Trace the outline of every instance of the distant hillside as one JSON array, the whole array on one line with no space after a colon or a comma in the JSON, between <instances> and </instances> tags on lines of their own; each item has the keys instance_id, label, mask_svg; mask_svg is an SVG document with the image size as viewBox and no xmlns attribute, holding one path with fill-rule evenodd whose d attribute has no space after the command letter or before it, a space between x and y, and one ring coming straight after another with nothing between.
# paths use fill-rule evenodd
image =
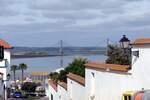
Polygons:
<instances>
[{"instance_id":1,"label":"distant hillside","mask_svg":"<svg viewBox=\"0 0 150 100\"><path fill-rule=\"evenodd\" d=\"M36 56L34 57L39 56L59 56L60 54L60 48L56 47L14 47L11 51L12 57L32 57ZM104 47L64 47L63 50L64 55L68 55L81 54L105 54L106 50L106 48Z\"/></svg>"}]
</instances>

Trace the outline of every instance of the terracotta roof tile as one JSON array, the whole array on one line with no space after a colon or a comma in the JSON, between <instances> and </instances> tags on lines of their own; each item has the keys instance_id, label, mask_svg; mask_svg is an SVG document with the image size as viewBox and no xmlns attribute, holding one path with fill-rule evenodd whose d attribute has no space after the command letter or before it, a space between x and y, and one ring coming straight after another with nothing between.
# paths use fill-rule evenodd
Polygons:
<instances>
[{"instance_id":1,"label":"terracotta roof tile","mask_svg":"<svg viewBox=\"0 0 150 100\"><path fill-rule=\"evenodd\" d=\"M32 72L31 75L34 76L48 76L50 74L47 72Z\"/></svg>"},{"instance_id":2,"label":"terracotta roof tile","mask_svg":"<svg viewBox=\"0 0 150 100\"><path fill-rule=\"evenodd\" d=\"M63 82L59 82L58 84L62 87L67 90L67 83Z\"/></svg>"},{"instance_id":3,"label":"terracotta roof tile","mask_svg":"<svg viewBox=\"0 0 150 100\"><path fill-rule=\"evenodd\" d=\"M100 69L105 70L114 71L127 72L129 70L129 66L128 65L124 65L112 64L108 64L93 62L89 62L86 64L85 65L86 68L96 69Z\"/></svg>"},{"instance_id":4,"label":"terracotta roof tile","mask_svg":"<svg viewBox=\"0 0 150 100\"><path fill-rule=\"evenodd\" d=\"M5 49L11 49L12 47L10 44L5 41L1 39L0 40L0 46L4 46Z\"/></svg>"},{"instance_id":5,"label":"terracotta roof tile","mask_svg":"<svg viewBox=\"0 0 150 100\"><path fill-rule=\"evenodd\" d=\"M85 78L81 76L71 73L70 73L66 76L69 78L77 82L82 85L85 85Z\"/></svg>"},{"instance_id":6,"label":"terracotta roof tile","mask_svg":"<svg viewBox=\"0 0 150 100\"><path fill-rule=\"evenodd\" d=\"M143 38L139 39L135 39L137 40L131 42L131 45L139 45L150 44L150 38Z\"/></svg>"}]
</instances>

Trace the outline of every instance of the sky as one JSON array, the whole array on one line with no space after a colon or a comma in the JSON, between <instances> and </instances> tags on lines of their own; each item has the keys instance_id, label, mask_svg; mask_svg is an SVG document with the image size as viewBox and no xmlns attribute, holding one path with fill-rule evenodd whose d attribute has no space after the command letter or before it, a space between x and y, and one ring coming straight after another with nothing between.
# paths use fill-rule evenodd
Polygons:
<instances>
[{"instance_id":1,"label":"sky","mask_svg":"<svg viewBox=\"0 0 150 100\"><path fill-rule=\"evenodd\" d=\"M102 46L106 44L106 39L109 38L111 42L118 42L121 37L125 34L131 40L138 38L150 37L150 19L149 21L150 13L150 0L0 0L0 38L4 39L14 46L22 46L47 47L57 45L58 41L61 40L65 41L66 45L73 46Z\"/></svg>"}]
</instances>

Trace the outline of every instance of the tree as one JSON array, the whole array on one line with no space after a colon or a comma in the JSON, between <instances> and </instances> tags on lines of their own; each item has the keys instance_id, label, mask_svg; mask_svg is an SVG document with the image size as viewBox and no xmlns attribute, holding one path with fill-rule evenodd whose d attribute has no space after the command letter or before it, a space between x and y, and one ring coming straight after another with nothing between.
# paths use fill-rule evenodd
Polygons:
<instances>
[{"instance_id":1,"label":"tree","mask_svg":"<svg viewBox=\"0 0 150 100\"><path fill-rule=\"evenodd\" d=\"M65 68L66 72L69 72L67 73L71 72L75 74L77 74L84 77L85 75L85 68L84 64L86 64L88 62L87 59L83 58L75 58L72 63L71 63Z\"/></svg>"},{"instance_id":2,"label":"tree","mask_svg":"<svg viewBox=\"0 0 150 100\"><path fill-rule=\"evenodd\" d=\"M57 83L59 79L58 80L59 73L57 72L51 72L49 75L50 78Z\"/></svg>"},{"instance_id":3,"label":"tree","mask_svg":"<svg viewBox=\"0 0 150 100\"><path fill-rule=\"evenodd\" d=\"M24 74L24 70L28 69L27 68L27 65L25 63L21 63L20 65L19 63L19 69L21 70L22 74L22 82L23 84Z\"/></svg>"},{"instance_id":4,"label":"tree","mask_svg":"<svg viewBox=\"0 0 150 100\"><path fill-rule=\"evenodd\" d=\"M87 59L81 58L76 58L72 61L73 62L69 64L65 69L60 71L59 73L55 72L50 73L50 75L49 75L51 79L55 81L56 82L60 81L67 82L67 75L70 71L71 72L78 75L85 77L85 68L84 64L86 64L88 62Z\"/></svg>"},{"instance_id":5,"label":"tree","mask_svg":"<svg viewBox=\"0 0 150 100\"><path fill-rule=\"evenodd\" d=\"M24 84L23 82L21 89L26 92L35 92L37 85L36 83L32 82L25 82Z\"/></svg>"},{"instance_id":6,"label":"tree","mask_svg":"<svg viewBox=\"0 0 150 100\"><path fill-rule=\"evenodd\" d=\"M65 76L69 73L65 70L61 70L59 73L58 78L58 80L65 82L67 82L67 76Z\"/></svg>"},{"instance_id":7,"label":"tree","mask_svg":"<svg viewBox=\"0 0 150 100\"><path fill-rule=\"evenodd\" d=\"M16 65L12 65L11 67L11 71L13 71L14 79L15 82L16 80L16 70L18 70L18 66Z\"/></svg>"},{"instance_id":8,"label":"tree","mask_svg":"<svg viewBox=\"0 0 150 100\"><path fill-rule=\"evenodd\" d=\"M125 50L116 45L108 45L108 49L107 53L108 59L107 57L106 63L113 64L130 65L131 63L131 57L130 48L128 48Z\"/></svg>"}]
</instances>

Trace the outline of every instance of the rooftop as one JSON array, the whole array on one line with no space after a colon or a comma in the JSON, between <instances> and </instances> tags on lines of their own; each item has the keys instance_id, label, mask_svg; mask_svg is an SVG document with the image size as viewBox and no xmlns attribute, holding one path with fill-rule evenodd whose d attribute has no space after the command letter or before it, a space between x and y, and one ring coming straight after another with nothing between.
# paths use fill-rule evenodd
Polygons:
<instances>
[{"instance_id":1,"label":"rooftop","mask_svg":"<svg viewBox=\"0 0 150 100\"><path fill-rule=\"evenodd\" d=\"M0 46L4 46L5 49L11 49L12 47L9 43L1 39L0 40Z\"/></svg>"},{"instance_id":2,"label":"rooftop","mask_svg":"<svg viewBox=\"0 0 150 100\"><path fill-rule=\"evenodd\" d=\"M81 76L71 73L70 73L66 76L72 80L76 81L77 82L82 85L85 85L85 78Z\"/></svg>"},{"instance_id":3,"label":"rooftop","mask_svg":"<svg viewBox=\"0 0 150 100\"><path fill-rule=\"evenodd\" d=\"M150 44L150 38L139 38L141 39L137 39L131 42L131 45L139 45Z\"/></svg>"},{"instance_id":4,"label":"rooftop","mask_svg":"<svg viewBox=\"0 0 150 100\"><path fill-rule=\"evenodd\" d=\"M57 91L57 82L56 84L53 80L49 80L48 82L52 88L56 91Z\"/></svg>"},{"instance_id":5,"label":"rooftop","mask_svg":"<svg viewBox=\"0 0 150 100\"><path fill-rule=\"evenodd\" d=\"M67 90L67 83L63 82L58 82L58 84L62 87Z\"/></svg>"},{"instance_id":6,"label":"rooftop","mask_svg":"<svg viewBox=\"0 0 150 100\"><path fill-rule=\"evenodd\" d=\"M47 72L32 72L31 75L34 76L48 76L50 74Z\"/></svg>"},{"instance_id":7,"label":"rooftop","mask_svg":"<svg viewBox=\"0 0 150 100\"><path fill-rule=\"evenodd\" d=\"M95 69L99 69L113 71L126 72L129 70L129 66L127 65L123 65L113 64L109 64L94 62L89 62L86 64L85 65L86 68Z\"/></svg>"}]
</instances>

